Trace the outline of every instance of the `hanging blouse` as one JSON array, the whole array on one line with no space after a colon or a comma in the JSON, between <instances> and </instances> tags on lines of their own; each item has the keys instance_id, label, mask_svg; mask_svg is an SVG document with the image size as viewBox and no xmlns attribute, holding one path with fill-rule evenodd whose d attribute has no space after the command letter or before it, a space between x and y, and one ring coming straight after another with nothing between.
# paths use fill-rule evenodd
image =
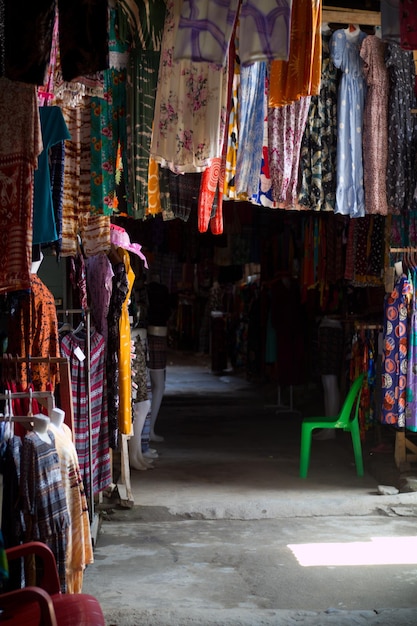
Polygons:
<instances>
[{"instance_id":1,"label":"hanging blouse","mask_svg":"<svg viewBox=\"0 0 417 626\"><path fill-rule=\"evenodd\" d=\"M41 125L43 145L43 150L38 159L38 166L34 176L34 195L33 218L33 244L44 244L53 242L58 239L58 233L55 220L51 184L51 176L49 164L49 148L70 138L70 135L60 108L56 106L39 108Z\"/></svg>"},{"instance_id":2,"label":"hanging blouse","mask_svg":"<svg viewBox=\"0 0 417 626\"><path fill-rule=\"evenodd\" d=\"M279 107L293 102L304 96L318 95L320 86L322 45L321 40L321 0L297 0L292 7L291 22L290 48L288 61L272 61L270 68L270 82L269 107Z\"/></svg>"},{"instance_id":3,"label":"hanging blouse","mask_svg":"<svg viewBox=\"0 0 417 626\"><path fill-rule=\"evenodd\" d=\"M22 356L44 357L45 363L31 363L30 372L30 380L35 391L46 391L51 384L53 389L57 380L57 364L47 363L48 357L61 357L60 352L57 313L53 294L36 274L31 274L30 291L21 295L9 319L8 338L8 349L11 354ZM22 363L19 370L19 378L23 387L27 385L29 375L26 368L26 364Z\"/></svg>"}]
</instances>

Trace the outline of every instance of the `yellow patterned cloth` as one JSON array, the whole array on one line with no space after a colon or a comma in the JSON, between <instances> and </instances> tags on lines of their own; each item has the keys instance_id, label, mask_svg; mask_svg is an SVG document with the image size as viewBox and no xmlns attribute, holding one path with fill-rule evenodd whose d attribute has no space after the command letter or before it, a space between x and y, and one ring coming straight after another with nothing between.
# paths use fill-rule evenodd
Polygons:
<instances>
[{"instance_id":1,"label":"yellow patterned cloth","mask_svg":"<svg viewBox=\"0 0 417 626\"><path fill-rule=\"evenodd\" d=\"M128 306L133 285L135 279L135 275L131 267L129 252L122 248L118 248L118 252L122 258L125 266L128 282L128 291L122 307L119 323L119 404L118 418L119 430L121 434L131 434L132 420L131 399L132 395L131 374L131 335Z\"/></svg>"},{"instance_id":2,"label":"yellow patterned cloth","mask_svg":"<svg viewBox=\"0 0 417 626\"><path fill-rule=\"evenodd\" d=\"M321 71L321 21L322 7L321 0L298 0L292 8L290 46L289 61L271 61L270 78L269 107L278 107L293 103L302 97L319 94Z\"/></svg>"}]
</instances>

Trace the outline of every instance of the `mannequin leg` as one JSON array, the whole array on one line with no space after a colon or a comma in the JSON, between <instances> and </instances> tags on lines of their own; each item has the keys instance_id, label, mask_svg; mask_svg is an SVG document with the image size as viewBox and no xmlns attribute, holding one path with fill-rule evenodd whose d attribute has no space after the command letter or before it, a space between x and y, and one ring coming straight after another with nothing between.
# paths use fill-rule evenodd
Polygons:
<instances>
[{"instance_id":1,"label":"mannequin leg","mask_svg":"<svg viewBox=\"0 0 417 626\"><path fill-rule=\"evenodd\" d=\"M150 437L150 441L163 441L163 438L155 433L155 426L165 389L166 369L158 370L153 370L149 370L152 394L151 407Z\"/></svg>"},{"instance_id":2,"label":"mannequin leg","mask_svg":"<svg viewBox=\"0 0 417 626\"><path fill-rule=\"evenodd\" d=\"M337 375L321 375L324 393L324 398L325 416L336 416L340 409L340 394ZM314 439L321 440L334 439L336 434L334 429L324 429L314 435Z\"/></svg>"},{"instance_id":3,"label":"mannequin leg","mask_svg":"<svg viewBox=\"0 0 417 626\"><path fill-rule=\"evenodd\" d=\"M336 375L322 375L322 381L324 392L324 396L325 416L335 416L339 413L340 407L340 395L338 383L338 379Z\"/></svg>"},{"instance_id":4,"label":"mannequin leg","mask_svg":"<svg viewBox=\"0 0 417 626\"><path fill-rule=\"evenodd\" d=\"M142 454L141 437L144 424L147 415L151 404L149 400L143 400L145 401L134 403L133 411L134 415L133 430L133 435L129 440L129 458L130 466L139 470L145 470L152 467L151 462L145 459Z\"/></svg>"}]
</instances>

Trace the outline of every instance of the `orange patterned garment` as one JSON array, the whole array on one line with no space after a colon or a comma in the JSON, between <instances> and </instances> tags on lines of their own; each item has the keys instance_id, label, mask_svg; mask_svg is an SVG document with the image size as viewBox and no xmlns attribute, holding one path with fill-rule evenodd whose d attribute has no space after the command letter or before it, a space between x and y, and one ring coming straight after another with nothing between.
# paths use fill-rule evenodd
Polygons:
<instances>
[{"instance_id":1,"label":"orange patterned garment","mask_svg":"<svg viewBox=\"0 0 417 626\"><path fill-rule=\"evenodd\" d=\"M275 60L271 62L270 73L269 107L278 107L290 104L304 96L318 95L320 88L321 66L321 21L322 5L321 0L298 0L293 3L291 19L290 52L288 61Z\"/></svg>"}]
</instances>

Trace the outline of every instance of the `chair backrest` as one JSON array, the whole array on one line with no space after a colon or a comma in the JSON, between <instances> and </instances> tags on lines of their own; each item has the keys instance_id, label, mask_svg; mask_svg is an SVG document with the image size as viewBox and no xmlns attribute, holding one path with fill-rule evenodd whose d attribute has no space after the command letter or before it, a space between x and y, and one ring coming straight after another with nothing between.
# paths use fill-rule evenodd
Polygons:
<instances>
[{"instance_id":1,"label":"chair backrest","mask_svg":"<svg viewBox=\"0 0 417 626\"><path fill-rule=\"evenodd\" d=\"M350 388L342 407L335 425L336 428L343 428L349 425L349 422L353 420L358 413L361 392L365 374L364 372L355 379ZM352 410L355 404L356 399L356 404L354 413Z\"/></svg>"}]
</instances>

